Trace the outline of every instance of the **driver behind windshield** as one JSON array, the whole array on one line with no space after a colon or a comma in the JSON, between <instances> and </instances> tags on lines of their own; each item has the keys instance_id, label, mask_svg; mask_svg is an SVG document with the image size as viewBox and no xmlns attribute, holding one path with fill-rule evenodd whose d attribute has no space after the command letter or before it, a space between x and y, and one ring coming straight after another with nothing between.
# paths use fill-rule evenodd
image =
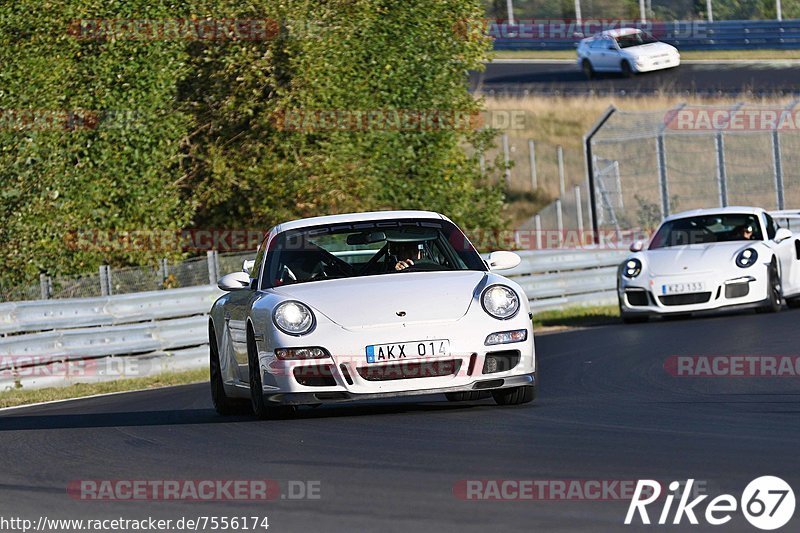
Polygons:
<instances>
[{"instance_id":1,"label":"driver behind windshield","mask_svg":"<svg viewBox=\"0 0 800 533\"><path fill-rule=\"evenodd\" d=\"M736 236L741 240L753 240L754 230L753 225L748 223L738 227L736 232Z\"/></svg>"},{"instance_id":2,"label":"driver behind windshield","mask_svg":"<svg viewBox=\"0 0 800 533\"><path fill-rule=\"evenodd\" d=\"M400 271L408 268L414 265L415 261L422 260L424 245L419 242L389 242L389 255L394 266L394 271Z\"/></svg>"}]
</instances>

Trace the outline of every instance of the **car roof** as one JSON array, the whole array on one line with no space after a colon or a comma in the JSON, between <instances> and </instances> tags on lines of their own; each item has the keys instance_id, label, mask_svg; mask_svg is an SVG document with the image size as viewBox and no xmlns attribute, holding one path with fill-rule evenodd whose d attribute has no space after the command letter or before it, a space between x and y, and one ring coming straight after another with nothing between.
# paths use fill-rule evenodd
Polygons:
<instances>
[{"instance_id":1,"label":"car roof","mask_svg":"<svg viewBox=\"0 0 800 533\"><path fill-rule=\"evenodd\" d=\"M691 210L678 213L669 216L664 219L665 222L677 219L687 218L695 216L713 215L720 214L746 214L759 215L765 212L765 210L761 208L748 206L728 206L730 207L712 208Z\"/></svg>"},{"instance_id":2,"label":"car roof","mask_svg":"<svg viewBox=\"0 0 800 533\"><path fill-rule=\"evenodd\" d=\"M637 28L617 28L615 29L606 30L597 34L597 36L606 37L617 37L631 35L643 32L642 30Z\"/></svg>"},{"instance_id":3,"label":"car roof","mask_svg":"<svg viewBox=\"0 0 800 533\"><path fill-rule=\"evenodd\" d=\"M380 211L342 214L314 217L284 222L274 227L277 233L294 229L324 225L360 222L367 222L384 220L405 219L421 219L450 220L445 216L438 213L429 211L407 210L395 210L393 211Z\"/></svg>"}]
</instances>

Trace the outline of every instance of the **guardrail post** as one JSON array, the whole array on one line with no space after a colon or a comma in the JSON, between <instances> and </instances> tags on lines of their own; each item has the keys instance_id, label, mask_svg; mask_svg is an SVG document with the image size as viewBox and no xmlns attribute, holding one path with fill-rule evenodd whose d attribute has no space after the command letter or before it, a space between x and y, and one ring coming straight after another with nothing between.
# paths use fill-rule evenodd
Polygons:
<instances>
[{"instance_id":1,"label":"guardrail post","mask_svg":"<svg viewBox=\"0 0 800 533\"><path fill-rule=\"evenodd\" d=\"M41 272L40 277L41 299L46 300L51 298L52 290L52 286L50 278L45 274Z\"/></svg>"},{"instance_id":2,"label":"guardrail post","mask_svg":"<svg viewBox=\"0 0 800 533\"><path fill-rule=\"evenodd\" d=\"M219 278L216 259L216 251L210 249L207 253L207 259L209 278L209 285L215 285Z\"/></svg>"},{"instance_id":3,"label":"guardrail post","mask_svg":"<svg viewBox=\"0 0 800 533\"><path fill-rule=\"evenodd\" d=\"M558 169L559 177L560 196L563 197L565 196L565 176L564 163L563 148L560 144L557 148Z\"/></svg>"},{"instance_id":4,"label":"guardrail post","mask_svg":"<svg viewBox=\"0 0 800 533\"><path fill-rule=\"evenodd\" d=\"M504 171L505 179L507 188L510 188L511 184L510 154L510 151L508 134L502 134L502 144L504 159L505 168Z\"/></svg>"},{"instance_id":5,"label":"guardrail post","mask_svg":"<svg viewBox=\"0 0 800 533\"><path fill-rule=\"evenodd\" d=\"M531 179L532 190L535 191L538 189L538 182L536 161L535 148L535 144L533 140L529 140L528 142Z\"/></svg>"},{"instance_id":6,"label":"guardrail post","mask_svg":"<svg viewBox=\"0 0 800 533\"><path fill-rule=\"evenodd\" d=\"M583 232L584 232L583 215L582 202L580 186L575 186L574 191L575 191L576 209L576 213L578 233L581 245L584 245Z\"/></svg>"},{"instance_id":7,"label":"guardrail post","mask_svg":"<svg viewBox=\"0 0 800 533\"><path fill-rule=\"evenodd\" d=\"M101 288L101 296L112 296L111 280L111 276L110 267L107 265L102 265L99 269L100 282Z\"/></svg>"}]
</instances>

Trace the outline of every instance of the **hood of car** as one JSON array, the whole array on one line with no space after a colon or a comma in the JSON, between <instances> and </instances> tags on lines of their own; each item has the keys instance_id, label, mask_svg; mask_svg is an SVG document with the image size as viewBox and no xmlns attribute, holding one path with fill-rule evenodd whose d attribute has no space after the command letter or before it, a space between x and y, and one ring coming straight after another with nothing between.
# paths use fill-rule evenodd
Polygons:
<instances>
[{"instance_id":1,"label":"hood of car","mask_svg":"<svg viewBox=\"0 0 800 533\"><path fill-rule=\"evenodd\" d=\"M725 268L734 265L735 258L739 251L749 247L756 247L757 242L734 241L736 242L713 243L698 245L677 246L645 251L648 272L657 275L670 275L708 272Z\"/></svg>"},{"instance_id":2,"label":"hood of car","mask_svg":"<svg viewBox=\"0 0 800 533\"><path fill-rule=\"evenodd\" d=\"M321 281L285 286L272 289L276 294L303 302L341 326L350 329L435 321L455 321L466 314L472 301L474 292L486 274L478 271L458 271L454 272L403 272L372 276Z\"/></svg>"},{"instance_id":3,"label":"hood of car","mask_svg":"<svg viewBox=\"0 0 800 533\"><path fill-rule=\"evenodd\" d=\"M676 49L672 46L666 43L659 42L657 43L652 43L625 48L624 51L636 59L641 59L652 58L664 55L670 55L676 52Z\"/></svg>"}]
</instances>

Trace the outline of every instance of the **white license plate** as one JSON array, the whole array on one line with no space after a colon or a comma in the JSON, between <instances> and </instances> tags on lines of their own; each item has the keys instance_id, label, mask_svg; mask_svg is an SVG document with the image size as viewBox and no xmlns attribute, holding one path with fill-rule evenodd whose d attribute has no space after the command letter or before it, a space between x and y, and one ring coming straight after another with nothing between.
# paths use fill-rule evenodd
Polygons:
<instances>
[{"instance_id":1,"label":"white license plate","mask_svg":"<svg viewBox=\"0 0 800 533\"><path fill-rule=\"evenodd\" d=\"M662 294L664 295L679 294L705 292L705 286L704 282L686 282L682 283L666 284L662 285Z\"/></svg>"},{"instance_id":2,"label":"white license plate","mask_svg":"<svg viewBox=\"0 0 800 533\"><path fill-rule=\"evenodd\" d=\"M449 340L441 340L417 341L399 343L375 345L366 346L366 355L368 363L378 363L392 361L399 361L437 357L446 357L450 355L450 345Z\"/></svg>"}]
</instances>

